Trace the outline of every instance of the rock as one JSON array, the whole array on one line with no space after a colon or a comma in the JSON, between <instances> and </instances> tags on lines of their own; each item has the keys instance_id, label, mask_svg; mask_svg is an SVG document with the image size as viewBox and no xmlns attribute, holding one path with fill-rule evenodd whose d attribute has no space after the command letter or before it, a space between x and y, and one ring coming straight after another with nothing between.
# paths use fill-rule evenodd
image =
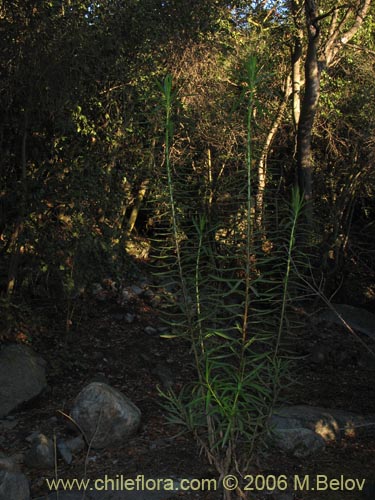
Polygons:
<instances>
[{"instance_id":1,"label":"rock","mask_svg":"<svg viewBox=\"0 0 375 500\"><path fill-rule=\"evenodd\" d=\"M77 436L77 437L70 439L66 441L66 445L72 453L77 453L83 450L85 446L85 443L81 435Z\"/></svg>"},{"instance_id":2,"label":"rock","mask_svg":"<svg viewBox=\"0 0 375 500\"><path fill-rule=\"evenodd\" d=\"M166 326L161 326L157 328L157 331L161 334L165 334L169 332L170 328Z\"/></svg>"},{"instance_id":3,"label":"rock","mask_svg":"<svg viewBox=\"0 0 375 500\"><path fill-rule=\"evenodd\" d=\"M135 434L140 424L141 414L140 410L125 396L120 392L106 384L97 382L93 382L87 386L80 392L75 401L71 414L72 419L77 423L84 433L85 437L92 447L98 449L113 446L121 446L126 439Z\"/></svg>"},{"instance_id":4,"label":"rock","mask_svg":"<svg viewBox=\"0 0 375 500\"><path fill-rule=\"evenodd\" d=\"M156 334L157 333L157 329L151 326L146 326L144 329L145 333L149 334L150 335Z\"/></svg>"},{"instance_id":5,"label":"rock","mask_svg":"<svg viewBox=\"0 0 375 500\"><path fill-rule=\"evenodd\" d=\"M130 313L126 313L124 318L126 322L130 324L131 323L133 323L135 319L135 314Z\"/></svg>"},{"instance_id":6,"label":"rock","mask_svg":"<svg viewBox=\"0 0 375 500\"><path fill-rule=\"evenodd\" d=\"M330 441L335 440L343 436L348 436L353 437L357 435L375 435L375 416L364 417L360 415L342 410L330 409L301 405L296 405L275 410L270 421L271 425L278 429L285 429L306 428L320 435L326 441Z\"/></svg>"},{"instance_id":7,"label":"rock","mask_svg":"<svg viewBox=\"0 0 375 500\"><path fill-rule=\"evenodd\" d=\"M30 493L28 481L25 475L21 473L17 472L12 472L0 469L0 500L30 500Z\"/></svg>"},{"instance_id":8,"label":"rock","mask_svg":"<svg viewBox=\"0 0 375 500\"><path fill-rule=\"evenodd\" d=\"M122 298L121 303L124 304L125 304L130 301L131 297L131 295L128 289L123 289L122 292Z\"/></svg>"},{"instance_id":9,"label":"rock","mask_svg":"<svg viewBox=\"0 0 375 500\"><path fill-rule=\"evenodd\" d=\"M325 448L325 443L322 437L309 429L301 428L297 428L293 429L274 429L273 441L276 446L286 452L289 453L298 458L305 458L316 454L323 451Z\"/></svg>"},{"instance_id":10,"label":"rock","mask_svg":"<svg viewBox=\"0 0 375 500\"><path fill-rule=\"evenodd\" d=\"M26 441L31 444L35 440L36 440L39 434L39 432L38 431L34 431L24 439L26 440Z\"/></svg>"},{"instance_id":11,"label":"rock","mask_svg":"<svg viewBox=\"0 0 375 500\"><path fill-rule=\"evenodd\" d=\"M17 407L22 403L29 401L40 394L47 386L45 374L45 361L34 353L29 347L22 345L8 345L0 353L0 418L5 416Z\"/></svg>"},{"instance_id":12,"label":"rock","mask_svg":"<svg viewBox=\"0 0 375 500\"><path fill-rule=\"evenodd\" d=\"M136 285L132 285L130 288L133 293L138 296L139 296L145 291L142 288Z\"/></svg>"},{"instance_id":13,"label":"rock","mask_svg":"<svg viewBox=\"0 0 375 500\"><path fill-rule=\"evenodd\" d=\"M45 469L54 467L54 447L52 441L42 433L39 433L33 440L31 448L25 457L25 462L28 467Z\"/></svg>"},{"instance_id":14,"label":"rock","mask_svg":"<svg viewBox=\"0 0 375 500\"><path fill-rule=\"evenodd\" d=\"M67 464L71 464L73 460L73 454L79 452L84 449L85 443L81 435L76 437L68 440L59 439L57 443L57 448L61 456Z\"/></svg>"},{"instance_id":15,"label":"rock","mask_svg":"<svg viewBox=\"0 0 375 500\"><path fill-rule=\"evenodd\" d=\"M71 451L66 444L67 443L63 440L59 440L57 443L57 448L61 456L65 462L69 465L72 463L73 457Z\"/></svg>"},{"instance_id":16,"label":"rock","mask_svg":"<svg viewBox=\"0 0 375 500\"><path fill-rule=\"evenodd\" d=\"M370 337L375 341L375 315L364 309L344 304L332 304L333 309L327 309L322 312L320 312L313 317L313 321L318 324L323 321L338 324L344 327L346 323L352 328Z\"/></svg>"},{"instance_id":17,"label":"rock","mask_svg":"<svg viewBox=\"0 0 375 500\"><path fill-rule=\"evenodd\" d=\"M326 409L318 407L312 407L301 405L279 409L275 411L270 420L270 423L272 431L270 440L277 447L299 458L304 458L322 451L325 446L325 442L335 440L345 435L346 436L354 437L358 434L375 434L375 418L369 417L366 418L347 411Z\"/></svg>"}]
</instances>

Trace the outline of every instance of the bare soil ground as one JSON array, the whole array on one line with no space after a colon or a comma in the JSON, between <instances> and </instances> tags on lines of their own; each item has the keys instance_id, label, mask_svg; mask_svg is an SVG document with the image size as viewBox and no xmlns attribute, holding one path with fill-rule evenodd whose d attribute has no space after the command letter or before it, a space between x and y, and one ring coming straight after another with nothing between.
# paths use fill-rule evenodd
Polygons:
<instances>
[{"instance_id":1,"label":"bare soil ground","mask_svg":"<svg viewBox=\"0 0 375 500\"><path fill-rule=\"evenodd\" d=\"M103 477L106 473L111 477L121 474L132 478L141 473L147 477L217 478L216 472L199 453L193 440L189 435L178 435L179 429L166 424L165 412L161 407L157 387L161 383L159 366L164 366L176 392L192 376L187 346L178 341L161 339L159 335L146 333L144 327L157 325L159 320L156 310L140 298L121 308L109 291L104 301L96 301L90 308L89 318L80 322L72 331L70 340L52 331L39 333L33 340L32 347L45 358L48 364L49 390L30 405L14 413L18 425L9 431L2 443L5 454L26 451L29 446L25 439L32 431L39 430L50 436L67 434L67 420L62 413L68 413L75 397L82 388L96 377L103 377L113 386L129 397L141 409L143 423L138 435L118 448L104 451L86 450L75 456L72 464L68 465L59 457L57 464L57 476L62 478ZM291 343L293 354L300 358L295 362L294 375L298 384L286 395L289 404L303 404L343 409L365 414L375 414L375 389L374 370L361 367L363 348L357 339L341 328L324 325L318 328L312 324L294 333ZM330 444L322 454L306 460L301 460L276 452L268 452L258 457L252 473L290 477L323 474L335 479L341 477L375 479L375 439L368 437L348 439ZM294 491L294 500L357 500L362 498L359 493L323 491ZM52 477L55 473L26 469L26 473L31 482L32 498L47 493L45 477ZM220 500L220 493L182 493L173 498ZM310 355L317 345L323 345L323 355L314 360ZM272 499L271 494L253 493L252 500ZM135 321L129 325L122 317L127 313L135 314ZM76 435L76 429L71 429L71 436Z\"/></svg>"}]
</instances>

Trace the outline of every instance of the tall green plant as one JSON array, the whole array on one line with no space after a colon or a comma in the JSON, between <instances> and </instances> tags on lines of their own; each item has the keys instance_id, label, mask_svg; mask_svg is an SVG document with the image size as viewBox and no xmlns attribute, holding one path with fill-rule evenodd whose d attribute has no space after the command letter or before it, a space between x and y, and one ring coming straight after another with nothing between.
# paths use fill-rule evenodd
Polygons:
<instances>
[{"instance_id":1,"label":"tall green plant","mask_svg":"<svg viewBox=\"0 0 375 500\"><path fill-rule=\"evenodd\" d=\"M229 192L230 204L216 201L207 214L204 204L197 199L204 190L190 193L188 183L199 186L199 180L194 178L194 169L187 164L177 173L172 161L173 108L176 97L171 76L167 76L160 86L165 116L164 161L167 190L163 206L166 207L163 227L158 240L160 244L158 276L174 292L169 309L164 310L164 317L174 330L171 335L188 340L194 354L195 379L177 394L172 391L162 394L172 422L181 424L193 433L199 445L220 474L220 479L234 470L246 473L256 447L267 431L267 421L278 396L283 366L279 352L289 300L289 286L291 278L291 260L295 245L295 233L301 205L300 197L295 193L288 219L281 232L274 229L266 250L263 236L256 233L253 222L252 192L253 180L252 122L258 78L256 57L250 57L245 67L246 83L242 99L246 106L246 161L243 169L234 172L226 188ZM222 231L230 224L234 225L230 231ZM230 498L230 492L224 492L225 498Z\"/></svg>"}]
</instances>

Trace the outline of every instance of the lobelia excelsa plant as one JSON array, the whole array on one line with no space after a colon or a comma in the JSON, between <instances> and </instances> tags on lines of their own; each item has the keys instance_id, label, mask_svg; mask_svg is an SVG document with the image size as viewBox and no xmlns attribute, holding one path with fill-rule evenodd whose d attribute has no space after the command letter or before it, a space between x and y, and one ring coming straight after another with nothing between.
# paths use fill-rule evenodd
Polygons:
<instances>
[{"instance_id":1,"label":"lobelia excelsa plant","mask_svg":"<svg viewBox=\"0 0 375 500\"><path fill-rule=\"evenodd\" d=\"M165 119L164 156L165 176L160 179L167 187L157 201L159 205L160 223L159 235L155 239L158 251L156 274L167 290L172 290L168 307L162 309L164 319L173 331L163 337L180 337L189 342L196 377L177 394L172 390L161 392L171 422L182 426L193 434L200 448L217 470L221 480L234 471L238 477L245 476L254 457L254 453L269 431L267 422L278 397L288 363L279 352L286 325L288 307L291 301L292 261L296 263L295 248L297 224L302 207L302 197L295 191L282 225L275 224L265 240L264 232L258 234L254 220L252 188L253 184L252 118L256 104L256 90L259 77L255 56L251 56L245 66L246 80L242 97L246 112L246 159L244 168L233 172L225 187L229 194L227 204L219 200L208 205L203 199L207 190L192 180L194 174L188 165L177 173L172 161L173 131L173 110L177 103L177 95L173 88L172 76L168 75L160 86ZM247 498L240 481L234 491L242 498ZM224 499L231 499L233 492L223 490ZM193 183L194 191L188 189Z\"/></svg>"}]
</instances>

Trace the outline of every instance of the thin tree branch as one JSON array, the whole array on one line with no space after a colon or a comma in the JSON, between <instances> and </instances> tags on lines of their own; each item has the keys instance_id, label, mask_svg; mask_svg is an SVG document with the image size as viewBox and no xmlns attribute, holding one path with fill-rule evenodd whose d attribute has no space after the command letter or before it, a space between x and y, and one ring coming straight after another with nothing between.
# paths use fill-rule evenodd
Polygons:
<instances>
[{"instance_id":1,"label":"thin tree branch","mask_svg":"<svg viewBox=\"0 0 375 500\"><path fill-rule=\"evenodd\" d=\"M365 47L350 43L347 43L346 46L350 48L352 48L356 50L364 52L371 55L375 56L375 51L367 48Z\"/></svg>"},{"instance_id":2,"label":"thin tree branch","mask_svg":"<svg viewBox=\"0 0 375 500\"><path fill-rule=\"evenodd\" d=\"M350 9L351 6L348 4L343 4L345 5L337 6L336 6L330 9L329 11L318 16L314 19L314 22L318 22L333 14L337 14L337 12L341 9L346 8Z\"/></svg>"},{"instance_id":3,"label":"thin tree branch","mask_svg":"<svg viewBox=\"0 0 375 500\"><path fill-rule=\"evenodd\" d=\"M348 9L343 18L337 25L337 16L333 16L329 33L329 36L324 50L325 60L325 64L327 67L331 65L341 48L349 42L355 35L362 25L365 17L367 14L371 4L371 0L357 1L356 7L345 5ZM347 24L352 14L355 14L355 19L351 27L343 33L341 33L341 28ZM336 12L339 7L336 7Z\"/></svg>"},{"instance_id":4,"label":"thin tree branch","mask_svg":"<svg viewBox=\"0 0 375 500\"><path fill-rule=\"evenodd\" d=\"M344 45L354 37L358 30L361 26L367 14L371 4L371 0L364 0L362 7L357 11L357 13L355 21L352 27L345 33L341 36L341 43Z\"/></svg>"}]
</instances>

